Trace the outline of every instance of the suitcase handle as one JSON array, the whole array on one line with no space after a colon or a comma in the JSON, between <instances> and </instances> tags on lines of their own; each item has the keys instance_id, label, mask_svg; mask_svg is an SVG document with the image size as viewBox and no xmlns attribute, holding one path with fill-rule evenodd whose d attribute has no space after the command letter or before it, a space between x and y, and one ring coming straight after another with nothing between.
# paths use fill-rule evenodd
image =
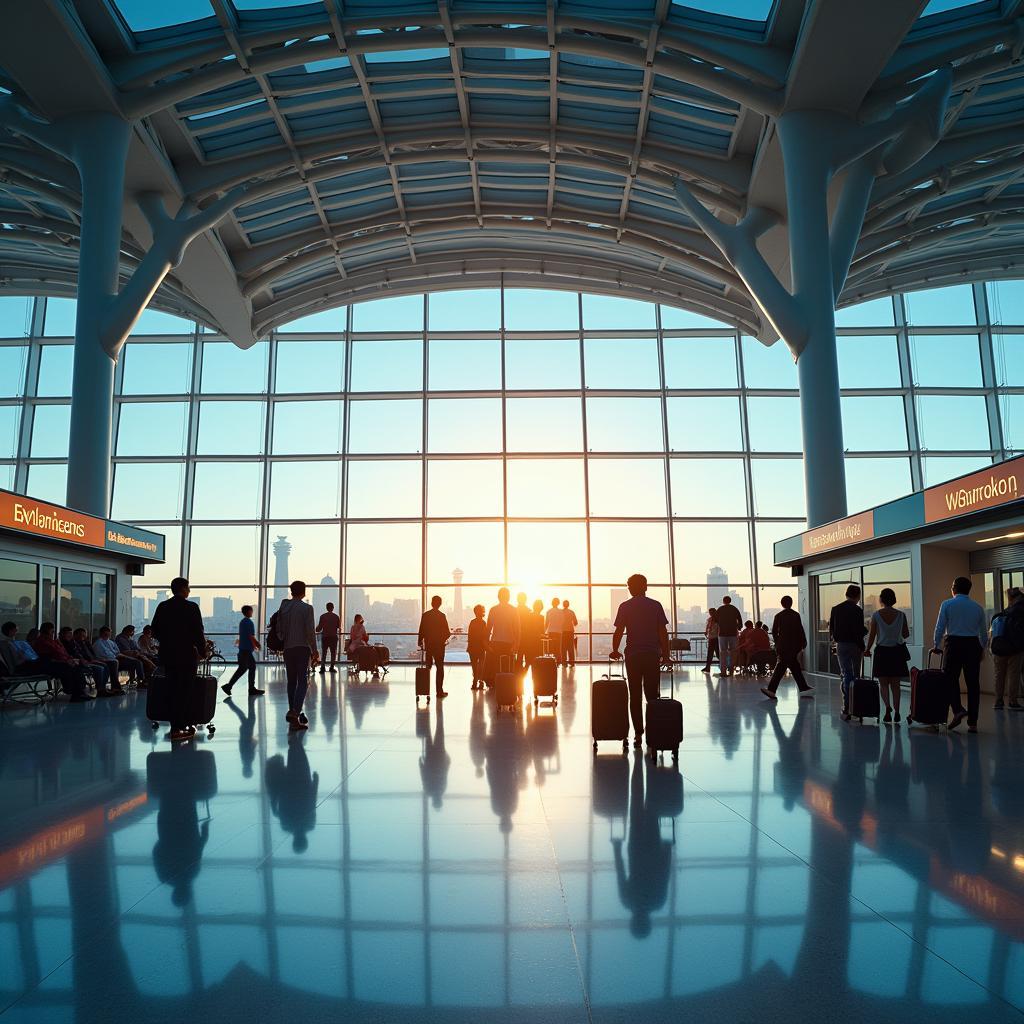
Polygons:
<instances>
[{"instance_id":1,"label":"suitcase handle","mask_svg":"<svg viewBox=\"0 0 1024 1024\"><path fill-rule=\"evenodd\" d=\"M619 659L615 659L609 656L608 661L608 665L607 676L608 680L619 679L626 681L624 665L624 657ZM619 666L618 673L612 670Z\"/></svg>"},{"instance_id":2,"label":"suitcase handle","mask_svg":"<svg viewBox=\"0 0 1024 1024\"><path fill-rule=\"evenodd\" d=\"M932 660L934 657L938 657L939 661L938 669L942 669L942 662L943 656L941 652L937 654L934 650L929 649L926 660L926 668L930 670L932 667Z\"/></svg>"},{"instance_id":3,"label":"suitcase handle","mask_svg":"<svg viewBox=\"0 0 1024 1024\"><path fill-rule=\"evenodd\" d=\"M503 654L498 657L498 668L499 672L510 673L512 665L512 659L510 655Z\"/></svg>"}]
</instances>

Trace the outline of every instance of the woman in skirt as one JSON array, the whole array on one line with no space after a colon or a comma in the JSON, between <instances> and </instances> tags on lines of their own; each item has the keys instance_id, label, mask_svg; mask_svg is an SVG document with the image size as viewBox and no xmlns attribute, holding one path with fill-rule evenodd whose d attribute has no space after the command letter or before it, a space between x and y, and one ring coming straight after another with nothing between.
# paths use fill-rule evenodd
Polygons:
<instances>
[{"instance_id":1,"label":"woman in skirt","mask_svg":"<svg viewBox=\"0 0 1024 1024\"><path fill-rule=\"evenodd\" d=\"M886 706L885 723L900 722L901 681L908 678L909 651L905 642L910 633L906 615L896 608L896 596L892 588L884 588L878 596L882 607L872 614L865 656L870 656L873 645L875 647L873 675L879 679L881 694Z\"/></svg>"}]
</instances>

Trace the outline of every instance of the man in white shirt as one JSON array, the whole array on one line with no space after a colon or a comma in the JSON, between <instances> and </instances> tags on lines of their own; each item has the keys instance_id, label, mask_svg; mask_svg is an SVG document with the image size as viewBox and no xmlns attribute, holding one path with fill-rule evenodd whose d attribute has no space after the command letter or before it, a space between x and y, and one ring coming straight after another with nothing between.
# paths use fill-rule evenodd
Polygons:
<instances>
[{"instance_id":1,"label":"man in white shirt","mask_svg":"<svg viewBox=\"0 0 1024 1024\"><path fill-rule=\"evenodd\" d=\"M557 597L552 600L551 608L547 611L545 619L545 630L549 640L550 651L555 657L557 662L560 666L564 661L563 638L565 616L561 606L561 601Z\"/></svg>"},{"instance_id":2,"label":"man in white shirt","mask_svg":"<svg viewBox=\"0 0 1024 1024\"><path fill-rule=\"evenodd\" d=\"M942 602L935 626L933 652L942 654L944 641L944 670L949 681L949 697L954 716L947 727L955 730L966 716L969 732L976 733L980 701L980 666L988 641L986 617L983 607L968 596L972 588L972 581L966 577L957 577L951 587L952 597ZM965 711L959 689L962 672L968 694L968 705Z\"/></svg>"},{"instance_id":3,"label":"man in white shirt","mask_svg":"<svg viewBox=\"0 0 1024 1024\"><path fill-rule=\"evenodd\" d=\"M510 591L506 588L501 588L498 593L498 604L490 609L487 621L489 637L489 655L495 669L499 668L499 659L505 656L509 656L509 670L511 670L511 659L514 651L518 648L520 637L520 620L517 611L510 603Z\"/></svg>"}]
</instances>

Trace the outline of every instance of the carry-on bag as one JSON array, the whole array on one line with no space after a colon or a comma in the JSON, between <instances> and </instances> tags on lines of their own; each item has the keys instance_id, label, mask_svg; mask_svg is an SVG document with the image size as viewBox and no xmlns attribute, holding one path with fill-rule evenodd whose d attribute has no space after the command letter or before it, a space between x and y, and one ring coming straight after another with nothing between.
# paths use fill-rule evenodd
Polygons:
<instances>
[{"instance_id":1,"label":"carry-on bag","mask_svg":"<svg viewBox=\"0 0 1024 1024\"><path fill-rule=\"evenodd\" d=\"M374 654L375 670L383 674L387 674L387 667L390 663L390 651L387 646L380 644L375 644L372 648Z\"/></svg>"},{"instance_id":2,"label":"carry-on bag","mask_svg":"<svg viewBox=\"0 0 1024 1024\"><path fill-rule=\"evenodd\" d=\"M850 687L848 711L851 718L858 718L862 724L865 718L873 718L880 721L881 717L881 704L878 681L873 677L859 676L853 680Z\"/></svg>"},{"instance_id":3,"label":"carry-on bag","mask_svg":"<svg viewBox=\"0 0 1024 1024\"><path fill-rule=\"evenodd\" d=\"M155 674L151 677L147 693L146 714L155 729L161 721L171 723L172 713L171 686L182 686L185 692L182 724L206 727L211 736L215 731L213 721L217 704L217 681L212 675L198 675L183 682L179 676L169 680L165 674Z\"/></svg>"},{"instance_id":4,"label":"carry-on bag","mask_svg":"<svg viewBox=\"0 0 1024 1024\"><path fill-rule=\"evenodd\" d=\"M498 670L494 678L494 685L496 697L497 708L513 708L518 702L520 698L520 675L513 670L511 655L501 655L498 659Z\"/></svg>"},{"instance_id":5,"label":"carry-on bag","mask_svg":"<svg viewBox=\"0 0 1024 1024\"><path fill-rule=\"evenodd\" d=\"M623 668L617 668L614 659L609 659L608 671L605 676L592 683L591 707L592 719L592 734L595 754L600 741L621 741L624 755L628 749L629 721L629 705L628 688Z\"/></svg>"},{"instance_id":6,"label":"carry-on bag","mask_svg":"<svg viewBox=\"0 0 1024 1024\"><path fill-rule=\"evenodd\" d=\"M545 637L542 641L542 654L532 660L531 667L535 705L543 697L551 697L553 703L557 705L557 661L550 651L550 641Z\"/></svg>"},{"instance_id":7,"label":"carry-on bag","mask_svg":"<svg viewBox=\"0 0 1024 1024\"><path fill-rule=\"evenodd\" d=\"M916 722L923 725L935 726L947 723L950 707L950 681L941 666L941 654L938 655L940 668L932 668L935 652L929 652L925 669L912 668L910 673L911 687L910 710L906 720L908 725Z\"/></svg>"},{"instance_id":8,"label":"carry-on bag","mask_svg":"<svg viewBox=\"0 0 1024 1024\"><path fill-rule=\"evenodd\" d=\"M659 696L656 700L646 702L646 713L645 738L648 752L654 762L659 751L671 751L673 760L678 762L679 748L683 738L683 711L681 702L674 698L674 672L670 674L671 686L670 697Z\"/></svg>"},{"instance_id":9,"label":"carry-on bag","mask_svg":"<svg viewBox=\"0 0 1024 1024\"><path fill-rule=\"evenodd\" d=\"M356 649L355 654L355 661L357 672L375 673L377 669L377 657L375 649L370 646L363 646Z\"/></svg>"},{"instance_id":10,"label":"carry-on bag","mask_svg":"<svg viewBox=\"0 0 1024 1024\"><path fill-rule=\"evenodd\" d=\"M430 698L431 669L427 666L425 649L420 648L420 662L415 671L415 692L417 704L419 701L420 697L425 697L429 705Z\"/></svg>"}]
</instances>

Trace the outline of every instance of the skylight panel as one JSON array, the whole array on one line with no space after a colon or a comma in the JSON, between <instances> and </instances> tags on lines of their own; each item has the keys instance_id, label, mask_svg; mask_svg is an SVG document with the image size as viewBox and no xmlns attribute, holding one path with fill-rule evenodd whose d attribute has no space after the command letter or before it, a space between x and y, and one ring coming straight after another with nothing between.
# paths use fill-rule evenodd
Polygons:
<instances>
[{"instance_id":1,"label":"skylight panel","mask_svg":"<svg viewBox=\"0 0 1024 1024\"><path fill-rule=\"evenodd\" d=\"M214 17L215 13L209 0L177 0L173 3L157 3L152 0L115 0L115 5L121 16L132 32L143 32L171 27Z\"/></svg>"}]
</instances>

